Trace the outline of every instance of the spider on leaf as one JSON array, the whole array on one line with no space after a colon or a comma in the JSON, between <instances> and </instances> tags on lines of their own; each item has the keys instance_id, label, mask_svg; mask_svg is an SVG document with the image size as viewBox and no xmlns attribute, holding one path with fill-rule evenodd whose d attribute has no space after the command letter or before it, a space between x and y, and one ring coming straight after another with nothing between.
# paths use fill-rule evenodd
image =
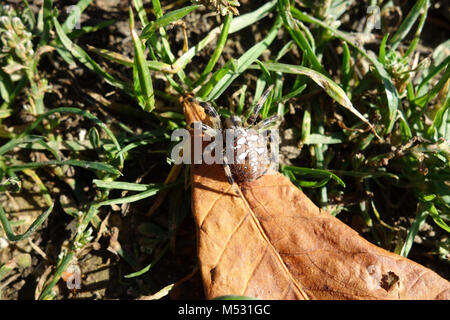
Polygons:
<instances>
[{"instance_id":1,"label":"spider on leaf","mask_svg":"<svg viewBox=\"0 0 450 320\"><path fill-rule=\"evenodd\" d=\"M200 102L199 104L204 108L205 112L211 119L212 127L200 122L195 122L191 124L191 128L196 128L201 130L205 134L212 138L222 135L222 141L227 141L231 141L231 145L224 148L222 153L223 165L228 182L232 185L236 182L253 181L265 174L274 165L278 159L277 140L277 135L271 130L265 130L280 119L279 115L272 116L257 122L258 115L261 110L273 87L271 84L266 90L256 104L246 121L243 121L240 116L234 115L227 118L222 122L220 116L214 107L208 102ZM227 136L232 138L227 140ZM230 146L231 150L227 150Z\"/></svg>"}]
</instances>

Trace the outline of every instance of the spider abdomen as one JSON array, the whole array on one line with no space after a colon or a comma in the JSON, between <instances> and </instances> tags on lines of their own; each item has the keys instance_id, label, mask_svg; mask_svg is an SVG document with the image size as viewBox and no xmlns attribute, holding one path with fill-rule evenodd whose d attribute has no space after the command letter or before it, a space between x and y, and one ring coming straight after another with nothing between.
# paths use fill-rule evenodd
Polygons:
<instances>
[{"instance_id":1,"label":"spider abdomen","mask_svg":"<svg viewBox=\"0 0 450 320\"><path fill-rule=\"evenodd\" d=\"M261 134L256 131L242 128L233 129L234 141L233 147L234 151L234 158L232 162L229 166L232 174L235 181L239 182L256 180L265 173L270 163L268 155L267 144L266 138Z\"/></svg>"}]
</instances>

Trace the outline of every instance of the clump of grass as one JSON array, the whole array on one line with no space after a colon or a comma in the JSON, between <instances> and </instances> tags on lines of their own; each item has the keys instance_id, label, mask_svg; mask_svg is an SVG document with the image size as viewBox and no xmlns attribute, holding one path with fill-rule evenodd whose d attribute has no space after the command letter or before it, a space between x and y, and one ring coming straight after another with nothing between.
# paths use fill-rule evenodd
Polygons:
<instances>
[{"instance_id":1,"label":"clump of grass","mask_svg":"<svg viewBox=\"0 0 450 320\"><path fill-rule=\"evenodd\" d=\"M44 110L43 101L45 93L50 90L47 80L43 76L38 70L38 64L40 59L43 54L52 49L46 45L46 43L44 31L34 15L29 7L24 10L19 12L11 6L2 6L0 9L0 42L2 45L2 50L0 54L1 64L0 78L1 82L0 87L1 96L4 101L0 107L3 114L2 118L7 117L10 113L9 107L15 99L24 89L28 98L28 103L24 106L26 111L34 115L41 114ZM33 37L39 33L41 34L41 40L36 47L33 43ZM42 22L43 16L40 16Z\"/></svg>"}]
</instances>

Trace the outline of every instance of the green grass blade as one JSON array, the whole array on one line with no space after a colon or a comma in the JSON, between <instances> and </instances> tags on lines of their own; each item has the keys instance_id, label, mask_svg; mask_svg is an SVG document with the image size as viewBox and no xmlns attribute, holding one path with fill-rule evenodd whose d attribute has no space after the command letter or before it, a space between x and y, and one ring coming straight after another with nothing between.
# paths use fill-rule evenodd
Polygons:
<instances>
[{"instance_id":1,"label":"green grass blade","mask_svg":"<svg viewBox=\"0 0 450 320\"><path fill-rule=\"evenodd\" d=\"M33 130L45 119L52 114L60 112L63 113L72 113L80 115L91 121L97 125L104 130L106 134L110 137L116 147L117 151L121 151L121 147L117 139L111 130L101 121L97 117L86 111L82 110L78 108L68 107L64 107L60 108L56 108L49 111L37 117L35 121L17 138L22 138L29 134ZM121 162L121 166L123 166L123 156L119 156ZM9 141L6 145L14 142Z\"/></svg>"},{"instance_id":2,"label":"green grass blade","mask_svg":"<svg viewBox=\"0 0 450 320\"><path fill-rule=\"evenodd\" d=\"M309 104L305 109L304 112L302 121L301 136L301 142L304 143L310 138L311 132L311 108Z\"/></svg>"},{"instance_id":3,"label":"green grass blade","mask_svg":"<svg viewBox=\"0 0 450 320\"><path fill-rule=\"evenodd\" d=\"M436 112L432 125L428 128L427 133L428 137L431 138L436 138L437 141L437 137L435 137L436 134L444 123L444 117L446 113L450 108L450 99L448 96L441 108Z\"/></svg>"},{"instance_id":4,"label":"green grass blade","mask_svg":"<svg viewBox=\"0 0 450 320\"><path fill-rule=\"evenodd\" d=\"M44 199L47 203L47 205L52 206L53 202L49 192L47 188L40 178L34 171L29 169L22 170L24 174L25 174L31 178L34 182L36 186L38 186L41 192Z\"/></svg>"},{"instance_id":5,"label":"green grass blade","mask_svg":"<svg viewBox=\"0 0 450 320\"><path fill-rule=\"evenodd\" d=\"M388 32L383 38L380 45L378 59L382 65L385 65L386 63L386 44L389 36Z\"/></svg>"},{"instance_id":6,"label":"green grass blade","mask_svg":"<svg viewBox=\"0 0 450 320\"><path fill-rule=\"evenodd\" d=\"M158 186L152 187L151 188L147 190L137 194L125 197L114 199L105 200L98 204L98 206L105 206L109 205L118 204L130 203L134 202L147 198L156 194L162 190L168 187L168 185L162 185Z\"/></svg>"},{"instance_id":7,"label":"green grass blade","mask_svg":"<svg viewBox=\"0 0 450 320\"><path fill-rule=\"evenodd\" d=\"M319 181L310 181L300 180L296 179L295 182L296 185L300 187L311 188L321 188L323 187L330 181L331 177L329 176Z\"/></svg>"},{"instance_id":8,"label":"green grass blade","mask_svg":"<svg viewBox=\"0 0 450 320\"><path fill-rule=\"evenodd\" d=\"M163 13L161 5L159 0L151 0L156 17L159 18L163 16Z\"/></svg>"},{"instance_id":9,"label":"green grass blade","mask_svg":"<svg viewBox=\"0 0 450 320\"><path fill-rule=\"evenodd\" d=\"M158 42L153 35L151 38L152 45L156 45L159 49L158 51L162 54L164 62L172 64L175 62L175 57L171 50L170 45L166 31L164 27L160 27L159 29L160 37L160 41ZM160 2L159 0L152 0L154 10L157 20L163 16L163 13ZM185 85L189 85L190 81L186 76L182 68L175 68L178 70L177 74L180 79ZM181 91L177 87L172 84L176 89L177 91ZM171 77L166 77L169 78Z\"/></svg>"},{"instance_id":10,"label":"green grass blade","mask_svg":"<svg viewBox=\"0 0 450 320\"><path fill-rule=\"evenodd\" d=\"M168 184L164 185L163 184L159 185L160 184L142 184L125 182L117 181L106 181L95 179L94 178L93 182L97 187L101 188L112 189L116 189L132 191L145 191L150 189L166 187L168 186Z\"/></svg>"},{"instance_id":11,"label":"green grass blade","mask_svg":"<svg viewBox=\"0 0 450 320\"><path fill-rule=\"evenodd\" d=\"M284 25L293 39L304 53L307 59L311 64L314 70L321 72L319 73L327 74L313 50L311 46L294 20L291 15L290 10L290 6L289 1L283 0L278 2L279 8L279 12L283 20Z\"/></svg>"},{"instance_id":12,"label":"green grass blade","mask_svg":"<svg viewBox=\"0 0 450 320\"><path fill-rule=\"evenodd\" d=\"M371 128L374 129L371 123L357 110L353 106L350 100L340 86L332 80L320 73L311 69L305 67L294 65L285 64L277 63L265 63L266 68L271 71L308 76L311 79L317 84L324 89L327 94L342 106L351 112L360 119Z\"/></svg>"},{"instance_id":13,"label":"green grass blade","mask_svg":"<svg viewBox=\"0 0 450 320\"><path fill-rule=\"evenodd\" d=\"M47 284L39 297L39 300L45 300L50 298L52 288L54 287L61 277L62 274L66 269L69 264L73 259L75 255L75 251L69 251L64 257L58 265L57 269L51 281Z\"/></svg>"},{"instance_id":14,"label":"green grass blade","mask_svg":"<svg viewBox=\"0 0 450 320\"><path fill-rule=\"evenodd\" d=\"M43 137L37 136L25 136L27 137L22 137L14 139L11 140L7 143L0 147L0 155L3 155L17 146L24 144L36 143L41 145L45 149L51 152L55 157L55 158L59 159L59 155L57 153L50 145L46 143Z\"/></svg>"},{"instance_id":15,"label":"green grass blade","mask_svg":"<svg viewBox=\"0 0 450 320\"><path fill-rule=\"evenodd\" d=\"M99 75L107 82L111 85L119 88L129 93L132 92L131 88L125 83L117 80L109 74L104 71L83 49L71 41L64 31L63 31L62 27L54 16L53 20L58 38L66 49L77 59L85 66Z\"/></svg>"},{"instance_id":16,"label":"green grass blade","mask_svg":"<svg viewBox=\"0 0 450 320\"><path fill-rule=\"evenodd\" d=\"M50 33L52 26L52 17L54 20L52 9L53 11L53 1L51 0L44 0L44 1L41 8L42 14L42 27L39 43L40 46L46 45L50 37Z\"/></svg>"},{"instance_id":17,"label":"green grass blade","mask_svg":"<svg viewBox=\"0 0 450 320\"><path fill-rule=\"evenodd\" d=\"M133 80L139 84L134 87L141 89L135 94L142 95L143 99L143 105L141 104L144 110L150 112L154 109L155 105L155 99L154 95L151 75L146 63L146 59L144 53L144 48L143 44L141 40L137 34L134 28L134 24L133 11L130 6L130 30L133 43L134 47L134 69L137 73L138 77Z\"/></svg>"},{"instance_id":18,"label":"green grass blade","mask_svg":"<svg viewBox=\"0 0 450 320\"><path fill-rule=\"evenodd\" d=\"M329 171L323 169L305 168L293 166L283 165L281 167L281 171L289 171L294 174L307 175L317 176L322 177L329 177L334 180L340 185L344 187L345 187L345 184L342 179L341 179L335 174Z\"/></svg>"},{"instance_id":19,"label":"green grass blade","mask_svg":"<svg viewBox=\"0 0 450 320\"><path fill-rule=\"evenodd\" d=\"M90 50L103 57L113 62L129 67L133 67L134 64L133 60L119 53L115 52L106 49L96 48L88 45L89 50ZM175 70L171 65L158 61L148 60L146 63L148 68L151 70L170 74L174 74L179 70Z\"/></svg>"},{"instance_id":20,"label":"green grass blade","mask_svg":"<svg viewBox=\"0 0 450 320\"><path fill-rule=\"evenodd\" d=\"M147 26L149 22L147 16L142 0L133 0L134 7L135 7L139 18L143 26Z\"/></svg>"},{"instance_id":21,"label":"green grass blade","mask_svg":"<svg viewBox=\"0 0 450 320\"><path fill-rule=\"evenodd\" d=\"M218 81L209 93L207 99L209 101L217 99L231 84L233 81L253 63L257 60L260 55L268 48L275 38L278 32L282 25L281 19L277 17L276 21L268 33L265 39L260 42L256 44L244 53L236 62L236 70L233 70L233 68L223 67L227 70L225 75Z\"/></svg>"},{"instance_id":22,"label":"green grass blade","mask_svg":"<svg viewBox=\"0 0 450 320\"><path fill-rule=\"evenodd\" d=\"M421 17L415 34L413 39L410 44L404 56L408 56L414 51L416 47L419 42L421 33L425 24L425 22L427 17L429 6L430 4L428 0L426 0L426 2L423 8L421 8Z\"/></svg>"},{"instance_id":23,"label":"green grass blade","mask_svg":"<svg viewBox=\"0 0 450 320\"><path fill-rule=\"evenodd\" d=\"M70 13L62 25L62 29L66 34L72 31L80 20L81 15L82 13L89 5L93 0L81 0L76 4L69 8L71 9Z\"/></svg>"},{"instance_id":24,"label":"green grass blade","mask_svg":"<svg viewBox=\"0 0 450 320\"><path fill-rule=\"evenodd\" d=\"M165 14L156 20L151 22L146 25L141 34L141 38L146 40L150 38L159 28L165 27L170 24L181 19L188 14L202 6L199 5L192 5L183 8L171 11Z\"/></svg>"},{"instance_id":25,"label":"green grass blade","mask_svg":"<svg viewBox=\"0 0 450 320\"><path fill-rule=\"evenodd\" d=\"M7 103L11 101L10 96L11 96L10 92L12 92L14 87L9 76L0 69L0 97Z\"/></svg>"},{"instance_id":26,"label":"green grass blade","mask_svg":"<svg viewBox=\"0 0 450 320\"><path fill-rule=\"evenodd\" d=\"M138 271L124 276L126 278L132 278L137 277L149 271L151 267L152 267L162 258L169 248L169 244L166 244L166 245L161 251L158 255L152 262L142 269Z\"/></svg>"},{"instance_id":27,"label":"green grass blade","mask_svg":"<svg viewBox=\"0 0 450 320\"><path fill-rule=\"evenodd\" d=\"M3 110L10 108L10 107L14 102L16 98L22 91L25 87L28 82L27 76L23 76L16 84L12 90L8 90L8 88L6 88L8 96L3 103L0 104L0 109ZM0 88L2 85L6 85L6 79L0 76L0 82L2 82L2 84L0 84Z\"/></svg>"},{"instance_id":28,"label":"green grass blade","mask_svg":"<svg viewBox=\"0 0 450 320\"><path fill-rule=\"evenodd\" d=\"M389 229L394 231L398 231L399 229L395 227L393 227L389 225L382 220L378 211L375 205L373 200L370 200L371 206L374 214L381 225Z\"/></svg>"},{"instance_id":29,"label":"green grass blade","mask_svg":"<svg viewBox=\"0 0 450 320\"><path fill-rule=\"evenodd\" d=\"M205 98L211 91L216 84L228 73L230 69L233 69L233 63L234 65L236 60L232 59L228 61L227 61L223 67L215 72L214 73L211 77L201 88L197 93L197 97L205 99Z\"/></svg>"},{"instance_id":30,"label":"green grass blade","mask_svg":"<svg viewBox=\"0 0 450 320\"><path fill-rule=\"evenodd\" d=\"M36 26L36 18L31 7L30 6L28 1L26 0L22 1L24 2L26 7L23 11L22 13L28 22L29 22L31 29L34 29Z\"/></svg>"},{"instance_id":31,"label":"green grass blade","mask_svg":"<svg viewBox=\"0 0 450 320\"><path fill-rule=\"evenodd\" d=\"M395 50L401 42L405 38L422 12L422 10L426 10L428 0L418 0L413 7L401 24L398 28L396 33L393 36L390 41L391 46L391 50Z\"/></svg>"},{"instance_id":32,"label":"green grass blade","mask_svg":"<svg viewBox=\"0 0 450 320\"><path fill-rule=\"evenodd\" d=\"M121 172L112 166L111 165L99 162L76 160L69 159L71 160L52 160L40 162L35 162L12 165L7 168L10 172L20 171L24 169L37 168L45 166L57 165L59 166L64 165L77 166L86 169L97 171L102 171L107 172L114 175L121 175Z\"/></svg>"},{"instance_id":33,"label":"green grass blade","mask_svg":"<svg viewBox=\"0 0 450 320\"><path fill-rule=\"evenodd\" d=\"M414 242L414 239L419 230L420 226L424 223L429 213L427 210L421 210L417 215L414 222L409 230L404 243L400 251L400 255L404 257L407 257L411 249Z\"/></svg>"},{"instance_id":34,"label":"green grass blade","mask_svg":"<svg viewBox=\"0 0 450 320\"><path fill-rule=\"evenodd\" d=\"M361 171L350 171L336 170L332 170L335 174L339 174L341 176L346 176L365 179L370 178L372 178L387 177L397 181L399 180L399 177L396 175L388 172L382 171L365 172Z\"/></svg>"},{"instance_id":35,"label":"green grass blade","mask_svg":"<svg viewBox=\"0 0 450 320\"><path fill-rule=\"evenodd\" d=\"M222 52L225 46L228 36L231 23L233 19L233 14L230 12L225 18L219 38L215 49L210 59L209 60L207 65L200 76L191 87L192 89L198 85L203 82L213 69L219 59Z\"/></svg>"},{"instance_id":36,"label":"green grass blade","mask_svg":"<svg viewBox=\"0 0 450 320\"><path fill-rule=\"evenodd\" d=\"M436 85L433 86L427 93L422 96L415 99L414 103L422 107L423 107L437 95L445 85L450 77L450 62L447 62L447 67L443 75Z\"/></svg>"},{"instance_id":37,"label":"green grass blade","mask_svg":"<svg viewBox=\"0 0 450 320\"><path fill-rule=\"evenodd\" d=\"M351 60L351 56L349 48L346 42L343 42L343 47L342 68L342 83L341 85L343 89L347 94L350 92L349 87L349 83L352 75Z\"/></svg>"},{"instance_id":38,"label":"green grass blade","mask_svg":"<svg viewBox=\"0 0 450 320\"><path fill-rule=\"evenodd\" d=\"M18 241L26 239L38 228L39 228L53 210L54 205L52 204L46 211L36 218L36 219L24 233L20 235L16 235L13 231L10 223L6 216L6 214L3 209L0 204L0 221L5 232L9 240L14 241Z\"/></svg>"},{"instance_id":39,"label":"green grass blade","mask_svg":"<svg viewBox=\"0 0 450 320\"><path fill-rule=\"evenodd\" d=\"M427 89L427 84L437 75L447 66L450 65L450 56L446 56L448 57L446 58L436 66L432 67L428 72L428 73L421 82L418 87L416 91L418 96L420 93L421 95L425 95L426 94L422 92L426 92L428 88Z\"/></svg>"},{"instance_id":40,"label":"green grass blade","mask_svg":"<svg viewBox=\"0 0 450 320\"><path fill-rule=\"evenodd\" d=\"M296 88L295 88L284 96L283 96L276 102L286 102L286 101L298 96L306 89L307 85L308 84L303 84Z\"/></svg>"},{"instance_id":41,"label":"green grass blade","mask_svg":"<svg viewBox=\"0 0 450 320\"><path fill-rule=\"evenodd\" d=\"M82 26L81 28L77 29L74 30L67 34L70 39L75 39L85 34L96 32L102 29L114 24L116 22L113 20L107 20L109 21L105 21L93 26Z\"/></svg>"},{"instance_id":42,"label":"green grass blade","mask_svg":"<svg viewBox=\"0 0 450 320\"><path fill-rule=\"evenodd\" d=\"M241 89L241 91L238 104L235 111L235 114L240 115L242 115L244 109L245 103L245 94L247 90L247 85L243 85Z\"/></svg>"},{"instance_id":43,"label":"green grass blade","mask_svg":"<svg viewBox=\"0 0 450 320\"><path fill-rule=\"evenodd\" d=\"M295 44L296 43L292 40L291 40L285 44L277 53L276 57L275 57L274 61L278 61L290 51Z\"/></svg>"},{"instance_id":44,"label":"green grass blade","mask_svg":"<svg viewBox=\"0 0 450 320\"><path fill-rule=\"evenodd\" d=\"M430 215L436 224L444 230L450 233L450 228L440 216L438 211L434 205L431 205L429 209L429 211Z\"/></svg>"}]
</instances>

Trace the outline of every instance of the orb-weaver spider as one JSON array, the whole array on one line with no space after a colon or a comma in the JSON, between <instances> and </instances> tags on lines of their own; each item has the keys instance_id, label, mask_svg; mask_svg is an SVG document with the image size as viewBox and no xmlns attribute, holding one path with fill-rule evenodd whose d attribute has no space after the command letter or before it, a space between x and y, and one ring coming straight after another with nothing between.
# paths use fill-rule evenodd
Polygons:
<instances>
[{"instance_id":1,"label":"orb-weaver spider","mask_svg":"<svg viewBox=\"0 0 450 320\"><path fill-rule=\"evenodd\" d=\"M264 175L267 171L277 160L278 155L276 145L277 140L272 131L270 137L266 134L261 133L268 127L276 122L280 119L277 115L269 117L256 123L256 121L261 110L273 87L271 84L266 90L258 101L246 121L243 121L240 116L234 115L227 118L222 122L218 113L214 107L208 102L200 102L199 104L204 108L205 112L211 119L212 127L200 122L195 122L191 124L192 128L198 127L202 132L211 137L217 137L218 133L222 135L222 141L226 140L226 135L231 135L231 152L223 151L223 164L226 176L232 186L234 182L253 181ZM270 155L268 149L268 145L270 150Z\"/></svg>"}]
</instances>

